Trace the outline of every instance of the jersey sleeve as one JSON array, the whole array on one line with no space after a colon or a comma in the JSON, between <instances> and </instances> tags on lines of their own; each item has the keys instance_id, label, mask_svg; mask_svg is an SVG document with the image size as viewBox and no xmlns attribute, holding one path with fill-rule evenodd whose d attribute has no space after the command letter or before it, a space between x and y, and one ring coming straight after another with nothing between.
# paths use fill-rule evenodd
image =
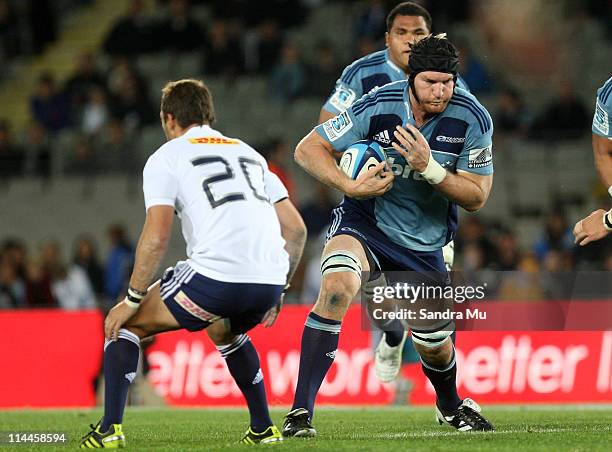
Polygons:
<instances>
[{"instance_id":1,"label":"jersey sleeve","mask_svg":"<svg viewBox=\"0 0 612 452\"><path fill-rule=\"evenodd\" d=\"M361 97L362 93L358 83L353 83L350 84L345 81L345 75L351 66L348 66L343 72L341 78L337 80L334 90L323 106L323 109L334 114L338 114L349 108L355 101ZM359 80L354 77L355 82Z\"/></svg>"},{"instance_id":2,"label":"jersey sleeve","mask_svg":"<svg viewBox=\"0 0 612 452\"><path fill-rule=\"evenodd\" d=\"M274 204L280 201L289 197L288 191L282 182L277 175L268 170L264 174L265 189L271 203Z\"/></svg>"},{"instance_id":3,"label":"jersey sleeve","mask_svg":"<svg viewBox=\"0 0 612 452\"><path fill-rule=\"evenodd\" d=\"M143 171L143 187L145 206L147 210L151 207L157 205L162 205L175 206L176 199L178 194L178 180L167 156L157 152L148 159Z\"/></svg>"},{"instance_id":4,"label":"jersey sleeve","mask_svg":"<svg viewBox=\"0 0 612 452\"><path fill-rule=\"evenodd\" d=\"M592 133L603 137L612 138L612 77L597 91L597 96L592 126Z\"/></svg>"},{"instance_id":5,"label":"jersey sleeve","mask_svg":"<svg viewBox=\"0 0 612 452\"><path fill-rule=\"evenodd\" d=\"M319 125L314 130L331 144L336 151L342 152L352 144L357 141L366 138L368 124L365 116L357 117L353 112L351 107L338 115Z\"/></svg>"},{"instance_id":6,"label":"jersey sleeve","mask_svg":"<svg viewBox=\"0 0 612 452\"><path fill-rule=\"evenodd\" d=\"M493 128L491 119L486 112L489 127L483 130L480 122L475 122L471 123L467 130L467 134L464 147L458 158L456 169L480 175L489 175L493 174L493 163L492 140Z\"/></svg>"}]
</instances>

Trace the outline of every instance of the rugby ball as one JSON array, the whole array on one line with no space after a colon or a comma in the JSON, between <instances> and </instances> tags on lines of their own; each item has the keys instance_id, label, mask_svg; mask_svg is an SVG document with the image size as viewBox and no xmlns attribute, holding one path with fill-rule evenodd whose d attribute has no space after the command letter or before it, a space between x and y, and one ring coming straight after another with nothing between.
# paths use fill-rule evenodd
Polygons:
<instances>
[{"instance_id":1,"label":"rugby ball","mask_svg":"<svg viewBox=\"0 0 612 452\"><path fill-rule=\"evenodd\" d=\"M343 172L353 179L356 179L366 172L372 167L386 160L386 155L383 149L377 142L370 140L361 140L349 146L342 155L339 165Z\"/></svg>"}]
</instances>

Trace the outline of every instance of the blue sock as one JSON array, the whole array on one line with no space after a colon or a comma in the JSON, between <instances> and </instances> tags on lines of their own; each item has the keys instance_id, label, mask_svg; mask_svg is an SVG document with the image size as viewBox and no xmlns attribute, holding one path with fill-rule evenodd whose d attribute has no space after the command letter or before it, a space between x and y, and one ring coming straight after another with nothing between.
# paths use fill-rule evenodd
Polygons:
<instances>
[{"instance_id":1,"label":"blue sock","mask_svg":"<svg viewBox=\"0 0 612 452\"><path fill-rule=\"evenodd\" d=\"M385 327L384 335L387 345L394 347L398 346L401 342L404 336L404 328L399 320L393 320L390 324Z\"/></svg>"},{"instance_id":2,"label":"blue sock","mask_svg":"<svg viewBox=\"0 0 612 452\"><path fill-rule=\"evenodd\" d=\"M312 420L316 396L326 374L333 363L338 345L341 322L324 318L312 312L308 316L304 329L302 339L298 381L292 410L299 408L307 409Z\"/></svg>"},{"instance_id":3,"label":"blue sock","mask_svg":"<svg viewBox=\"0 0 612 452\"><path fill-rule=\"evenodd\" d=\"M140 351L140 340L138 336L126 329L119 329L118 341L106 341L105 345L104 360L105 401L104 408L104 416L101 423L100 432L106 432L112 424L121 424L125 407L129 386L136 376Z\"/></svg>"},{"instance_id":4,"label":"blue sock","mask_svg":"<svg viewBox=\"0 0 612 452\"><path fill-rule=\"evenodd\" d=\"M260 366L259 358L255 348L246 334L243 334L236 337L231 344L217 347L221 354L225 359L229 370L234 379L244 396L247 402L250 415L250 425L252 430L258 433L262 432L273 424L269 414L262 372Z\"/></svg>"},{"instance_id":5,"label":"blue sock","mask_svg":"<svg viewBox=\"0 0 612 452\"><path fill-rule=\"evenodd\" d=\"M436 393L436 402L439 408L444 412L451 412L455 410L461 405L462 401L457 393L456 382L456 363L454 349L451 364L442 368L426 363L422 360L422 368L424 373L428 377L434 388Z\"/></svg>"}]
</instances>

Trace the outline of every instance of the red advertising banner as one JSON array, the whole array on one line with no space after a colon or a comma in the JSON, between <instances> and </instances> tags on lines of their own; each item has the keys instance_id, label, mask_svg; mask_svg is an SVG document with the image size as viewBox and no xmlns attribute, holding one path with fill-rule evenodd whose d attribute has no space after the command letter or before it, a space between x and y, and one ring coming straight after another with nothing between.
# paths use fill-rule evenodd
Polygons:
<instances>
[{"instance_id":1,"label":"red advertising banner","mask_svg":"<svg viewBox=\"0 0 612 452\"><path fill-rule=\"evenodd\" d=\"M481 403L599 403L612 403L612 332L490 332L461 332L457 333L458 382L461 396L470 396ZM60 407L91 406L95 403L92 382L98 371L102 356L102 318L97 311L70 312L47 310L30 311L0 311L0 349L2 356L0 378L0 407ZM194 333L179 331L159 336L148 352L151 369L149 378L159 392L175 405L243 405L243 400L222 359L204 332ZM394 398L394 385L381 385L374 373L370 331L362 331L359 306L353 306L343 322L339 348L333 365L321 389L317 404L387 404ZM298 373L301 334L309 306L286 306L276 326L269 329L258 327L250 335L259 352L270 403L275 404L291 404ZM434 393L417 364L405 366L404 375L415 383L409 400L415 404L433 403Z\"/></svg>"},{"instance_id":2,"label":"red advertising banner","mask_svg":"<svg viewBox=\"0 0 612 452\"><path fill-rule=\"evenodd\" d=\"M0 351L1 355L0 376L0 407L62 407L91 406L95 405L95 396L92 383L100 368L103 352L103 319L99 311L86 311L72 312L42 309L23 311L0 311Z\"/></svg>"}]
</instances>

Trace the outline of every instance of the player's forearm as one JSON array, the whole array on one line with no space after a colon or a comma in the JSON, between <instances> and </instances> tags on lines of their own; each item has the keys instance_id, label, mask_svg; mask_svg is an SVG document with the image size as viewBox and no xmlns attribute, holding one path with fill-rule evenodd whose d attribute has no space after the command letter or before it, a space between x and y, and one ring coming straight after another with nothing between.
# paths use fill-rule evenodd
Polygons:
<instances>
[{"instance_id":1,"label":"player's forearm","mask_svg":"<svg viewBox=\"0 0 612 452\"><path fill-rule=\"evenodd\" d=\"M285 249L289 255L289 269L287 277L287 285L291 282L302 256L307 237L306 229L301 230L292 230L282 234L286 242Z\"/></svg>"},{"instance_id":2,"label":"player's forearm","mask_svg":"<svg viewBox=\"0 0 612 452\"><path fill-rule=\"evenodd\" d=\"M593 134L593 150L596 168L599 175L600 179L607 189L611 190L612 184L612 140L595 134Z\"/></svg>"},{"instance_id":3,"label":"player's forearm","mask_svg":"<svg viewBox=\"0 0 612 452\"><path fill-rule=\"evenodd\" d=\"M145 228L140 238L135 255L135 262L132 274L130 280L130 287L145 293L156 273L165 254L168 243L168 238L158 236L152 233L148 233Z\"/></svg>"},{"instance_id":4,"label":"player's forearm","mask_svg":"<svg viewBox=\"0 0 612 452\"><path fill-rule=\"evenodd\" d=\"M294 157L296 162L310 174L326 185L341 191L345 192L347 184L350 180L340 169L331 154L323 147L309 139L310 134L297 145Z\"/></svg>"},{"instance_id":5,"label":"player's forearm","mask_svg":"<svg viewBox=\"0 0 612 452\"><path fill-rule=\"evenodd\" d=\"M477 211L484 206L488 197L488 190L471 180L463 176L459 173L452 173L447 171L447 174L439 184L431 185L435 188L447 198L459 205L469 212L473 212Z\"/></svg>"}]
</instances>

